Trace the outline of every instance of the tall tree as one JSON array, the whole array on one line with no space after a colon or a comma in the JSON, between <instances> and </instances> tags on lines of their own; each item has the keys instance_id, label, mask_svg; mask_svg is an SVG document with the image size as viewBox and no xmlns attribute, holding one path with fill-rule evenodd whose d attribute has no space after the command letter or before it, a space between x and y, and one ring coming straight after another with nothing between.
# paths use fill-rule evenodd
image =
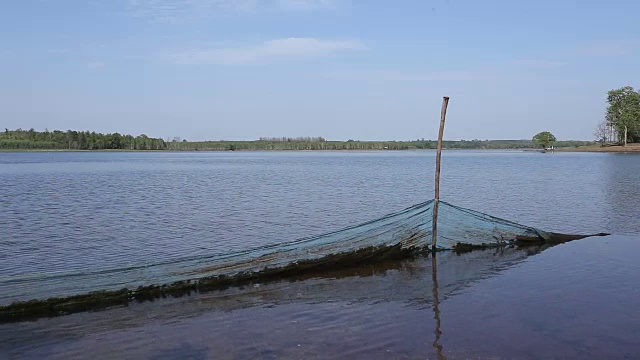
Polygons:
<instances>
[{"instance_id":1,"label":"tall tree","mask_svg":"<svg viewBox=\"0 0 640 360\"><path fill-rule=\"evenodd\" d=\"M546 148L556 142L556 137L551 133L547 131L543 131L535 135L532 139L533 142L538 145L544 147L542 148Z\"/></svg>"},{"instance_id":2,"label":"tall tree","mask_svg":"<svg viewBox=\"0 0 640 360\"><path fill-rule=\"evenodd\" d=\"M634 142L640 140L640 92L634 91L633 87L626 86L619 89L612 90L608 92L607 102L609 103L606 114L606 122L615 128L625 146L628 141Z\"/></svg>"}]
</instances>

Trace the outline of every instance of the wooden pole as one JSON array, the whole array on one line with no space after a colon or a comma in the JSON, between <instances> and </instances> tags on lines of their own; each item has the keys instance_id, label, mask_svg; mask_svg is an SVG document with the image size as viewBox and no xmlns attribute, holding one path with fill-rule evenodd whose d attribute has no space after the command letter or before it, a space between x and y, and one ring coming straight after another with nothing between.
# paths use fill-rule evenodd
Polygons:
<instances>
[{"instance_id":1,"label":"wooden pole","mask_svg":"<svg viewBox=\"0 0 640 360\"><path fill-rule=\"evenodd\" d=\"M447 106L449 101L449 97L445 96L443 99L441 113L441 118L438 139L436 160L435 183L435 193L433 206L432 237L432 251L434 255L436 250L437 228L437 223L439 200L439 193L441 161L442 144L445 122Z\"/></svg>"}]
</instances>

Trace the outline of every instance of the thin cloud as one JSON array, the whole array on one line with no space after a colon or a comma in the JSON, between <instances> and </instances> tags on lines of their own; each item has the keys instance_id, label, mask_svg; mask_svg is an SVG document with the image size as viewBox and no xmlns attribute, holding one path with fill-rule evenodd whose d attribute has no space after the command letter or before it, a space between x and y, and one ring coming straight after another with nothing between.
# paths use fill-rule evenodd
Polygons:
<instances>
[{"instance_id":1,"label":"thin cloud","mask_svg":"<svg viewBox=\"0 0 640 360\"><path fill-rule=\"evenodd\" d=\"M92 61L94 62L90 62L87 64L87 68L91 70L102 70L105 66L105 64L103 62L99 61Z\"/></svg>"},{"instance_id":2,"label":"thin cloud","mask_svg":"<svg viewBox=\"0 0 640 360\"><path fill-rule=\"evenodd\" d=\"M277 7L283 10L320 10L325 9L334 10L339 7L339 3L344 2L339 0L277 0L276 3Z\"/></svg>"},{"instance_id":3,"label":"thin cloud","mask_svg":"<svg viewBox=\"0 0 640 360\"><path fill-rule=\"evenodd\" d=\"M489 73L466 71L450 71L428 72L418 72L416 73L399 71L393 72L383 72L376 74L376 78L385 81L416 81L420 82L431 81L478 81L495 80L494 75Z\"/></svg>"},{"instance_id":4,"label":"thin cloud","mask_svg":"<svg viewBox=\"0 0 640 360\"><path fill-rule=\"evenodd\" d=\"M71 52L71 49L69 48L53 48L46 51L50 54L66 54Z\"/></svg>"},{"instance_id":5,"label":"thin cloud","mask_svg":"<svg viewBox=\"0 0 640 360\"><path fill-rule=\"evenodd\" d=\"M531 69L550 69L562 67L566 65L566 64L562 62L545 60L535 59L520 59L512 61L511 65L518 67L526 68Z\"/></svg>"},{"instance_id":6,"label":"thin cloud","mask_svg":"<svg viewBox=\"0 0 640 360\"><path fill-rule=\"evenodd\" d=\"M301 11L324 10L338 10L347 0L129 0L127 14L133 17L146 19L157 22L179 23L205 19L231 13L251 13L261 11Z\"/></svg>"},{"instance_id":7,"label":"thin cloud","mask_svg":"<svg viewBox=\"0 0 640 360\"><path fill-rule=\"evenodd\" d=\"M612 41L608 42L596 42L576 47L562 53L563 56L582 57L616 57L629 55L640 45L640 41Z\"/></svg>"},{"instance_id":8,"label":"thin cloud","mask_svg":"<svg viewBox=\"0 0 640 360\"><path fill-rule=\"evenodd\" d=\"M258 6L258 0L130 0L128 8L129 15L140 18L144 18L160 22L172 22L187 21L199 18L208 17L218 13L226 11L243 12L252 12L256 10Z\"/></svg>"},{"instance_id":9,"label":"thin cloud","mask_svg":"<svg viewBox=\"0 0 640 360\"><path fill-rule=\"evenodd\" d=\"M518 59L514 60L509 64L511 67L525 69L551 69L563 67L570 65L577 58L614 57L620 57L630 55L640 45L640 41L613 40L605 42L593 42L581 45L566 48L565 50L553 53L548 53L543 57L556 58L559 60L529 59Z\"/></svg>"},{"instance_id":10,"label":"thin cloud","mask_svg":"<svg viewBox=\"0 0 640 360\"><path fill-rule=\"evenodd\" d=\"M367 69L343 71L336 71L326 70L320 73L314 73L313 77L320 77L326 80L347 81L386 82L449 83L453 83L457 82L464 83L478 82L485 83L491 83L501 81L507 82L512 81L535 81L540 77L522 73L514 73L510 71L504 71L504 67L501 68L490 68L467 70L439 71L424 71L418 70L412 71L384 69Z\"/></svg>"},{"instance_id":11,"label":"thin cloud","mask_svg":"<svg viewBox=\"0 0 640 360\"><path fill-rule=\"evenodd\" d=\"M265 63L277 60L296 58L304 58L324 56L330 55L338 52L363 50L367 48L361 42L354 40L325 40L313 38L287 38L268 41L257 46L244 48L224 48L205 50L197 50L187 51L167 56L170 62L181 64L202 64L233 65L254 64Z\"/></svg>"}]
</instances>

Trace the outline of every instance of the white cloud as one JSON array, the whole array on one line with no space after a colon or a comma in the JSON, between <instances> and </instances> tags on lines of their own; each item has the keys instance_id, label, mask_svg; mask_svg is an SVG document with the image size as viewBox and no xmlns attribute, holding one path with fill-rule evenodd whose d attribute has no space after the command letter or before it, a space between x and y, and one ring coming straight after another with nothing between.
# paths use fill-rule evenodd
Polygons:
<instances>
[{"instance_id":1,"label":"white cloud","mask_svg":"<svg viewBox=\"0 0 640 360\"><path fill-rule=\"evenodd\" d=\"M353 40L324 40L313 38L287 38L268 41L257 46L244 48L225 48L206 50L195 50L178 53L167 57L172 62L182 64L222 64L226 65L249 64L263 63L281 59L312 57L324 56L343 51L352 51L363 50L367 48L360 42Z\"/></svg>"}]
</instances>

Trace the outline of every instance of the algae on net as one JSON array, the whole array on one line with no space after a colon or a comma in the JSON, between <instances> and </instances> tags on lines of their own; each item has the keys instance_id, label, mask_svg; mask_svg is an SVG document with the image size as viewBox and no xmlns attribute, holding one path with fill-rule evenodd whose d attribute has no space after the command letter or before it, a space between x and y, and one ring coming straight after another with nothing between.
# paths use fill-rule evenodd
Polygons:
<instances>
[{"instance_id":1,"label":"algae on net","mask_svg":"<svg viewBox=\"0 0 640 360\"><path fill-rule=\"evenodd\" d=\"M467 209L457 207L441 201L441 213L438 219L438 231L437 248L430 249L433 214L433 199L362 224L325 234L280 244L268 245L235 253L187 259L181 268L184 272L178 274L179 280L140 286L135 289L126 288L55 297L44 300L37 299L15 302L9 305L0 307L0 322L17 321L125 305L132 301L146 301L168 296L180 297L195 291L207 291L283 279L337 269L377 263L384 261L405 259L429 252L452 250L457 253L492 248L535 246L542 244L554 244L583 238L587 235L576 235L547 232ZM158 273L166 272L167 279L171 278L165 265L174 263L158 263ZM83 280L72 276L66 279L70 283ZM37 286L37 281L28 285ZM117 269L107 274L117 273ZM103 275L103 271L95 273Z\"/></svg>"}]
</instances>

